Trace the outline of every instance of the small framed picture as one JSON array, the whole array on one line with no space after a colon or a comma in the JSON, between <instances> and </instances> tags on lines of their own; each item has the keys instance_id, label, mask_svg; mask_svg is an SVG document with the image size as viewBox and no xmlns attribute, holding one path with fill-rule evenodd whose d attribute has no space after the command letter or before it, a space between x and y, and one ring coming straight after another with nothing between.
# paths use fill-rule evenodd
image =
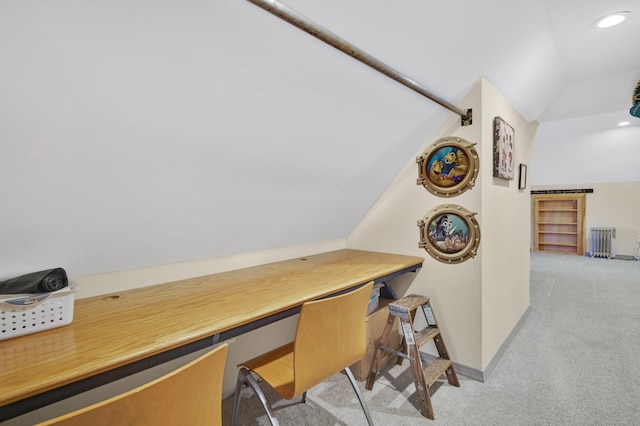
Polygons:
<instances>
[{"instance_id":1,"label":"small framed picture","mask_svg":"<svg viewBox=\"0 0 640 426\"><path fill-rule=\"evenodd\" d=\"M479 165L478 156L473 144L459 137L444 137L431 144L422 155L416 158L419 167L417 184L422 185L432 194L442 197L455 196L473 187L478 174Z\"/></svg>"},{"instance_id":2,"label":"small framed picture","mask_svg":"<svg viewBox=\"0 0 640 426\"><path fill-rule=\"evenodd\" d=\"M527 175L527 165L521 163L519 166L519 173L518 190L522 190L526 189Z\"/></svg>"},{"instance_id":3,"label":"small framed picture","mask_svg":"<svg viewBox=\"0 0 640 426\"><path fill-rule=\"evenodd\" d=\"M494 153L493 176L496 177L510 180L514 180L514 154L515 132L513 127L500 117L494 117Z\"/></svg>"},{"instance_id":4,"label":"small framed picture","mask_svg":"<svg viewBox=\"0 0 640 426\"><path fill-rule=\"evenodd\" d=\"M427 213L422 220L417 221L420 229L420 238L419 247L424 249L435 259L444 263L460 263L476 256L480 241L480 229L474 213L460 206L447 204L436 207Z\"/></svg>"}]
</instances>

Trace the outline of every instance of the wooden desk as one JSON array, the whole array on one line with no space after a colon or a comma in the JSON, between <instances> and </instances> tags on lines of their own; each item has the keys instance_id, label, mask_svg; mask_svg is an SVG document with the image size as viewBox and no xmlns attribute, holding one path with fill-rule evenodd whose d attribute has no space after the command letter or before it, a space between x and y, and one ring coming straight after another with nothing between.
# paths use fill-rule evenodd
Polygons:
<instances>
[{"instance_id":1,"label":"wooden desk","mask_svg":"<svg viewBox=\"0 0 640 426\"><path fill-rule=\"evenodd\" d=\"M0 342L0 422L208 346L297 313L304 302L343 292L373 280L381 282L421 267L424 258L353 250L341 250L332 252L110 294L76 300L73 321L70 325Z\"/></svg>"}]
</instances>

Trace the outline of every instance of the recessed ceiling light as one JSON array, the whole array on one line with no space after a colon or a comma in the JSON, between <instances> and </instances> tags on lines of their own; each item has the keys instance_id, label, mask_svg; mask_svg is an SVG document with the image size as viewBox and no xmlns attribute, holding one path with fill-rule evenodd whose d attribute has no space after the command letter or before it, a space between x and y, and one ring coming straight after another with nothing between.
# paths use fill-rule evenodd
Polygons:
<instances>
[{"instance_id":1,"label":"recessed ceiling light","mask_svg":"<svg viewBox=\"0 0 640 426\"><path fill-rule=\"evenodd\" d=\"M598 28L606 28L614 26L620 24L630 16L630 11L620 11L607 15L596 20L593 25Z\"/></svg>"},{"instance_id":2,"label":"recessed ceiling light","mask_svg":"<svg viewBox=\"0 0 640 426\"><path fill-rule=\"evenodd\" d=\"M618 123L618 126L626 126L630 124L630 122L628 121L622 121Z\"/></svg>"}]
</instances>

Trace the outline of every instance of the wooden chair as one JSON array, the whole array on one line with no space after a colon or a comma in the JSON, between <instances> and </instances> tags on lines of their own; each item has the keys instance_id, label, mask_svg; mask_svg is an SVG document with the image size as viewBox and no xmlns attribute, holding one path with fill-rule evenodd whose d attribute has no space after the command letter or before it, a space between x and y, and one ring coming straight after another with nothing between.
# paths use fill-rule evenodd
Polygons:
<instances>
[{"instance_id":1,"label":"wooden chair","mask_svg":"<svg viewBox=\"0 0 640 426\"><path fill-rule=\"evenodd\" d=\"M228 348L228 344L222 344L211 351L184 366L153 381L117 396L45 422L38 425L77 426L151 425L212 425L221 426L222 382Z\"/></svg>"},{"instance_id":2,"label":"wooden chair","mask_svg":"<svg viewBox=\"0 0 640 426\"><path fill-rule=\"evenodd\" d=\"M306 391L341 371L345 372L359 400L369 425L373 424L368 408L349 366L363 358L366 351L366 313L371 294L373 281L355 290L337 296L304 303L301 309L294 341L238 365L239 370L232 415L232 426L236 424L242 386L246 383L253 389L262 404L272 425L277 426L278 422L273 410L252 374L257 374L283 398L289 400L302 394L302 402L306 402Z\"/></svg>"}]
</instances>

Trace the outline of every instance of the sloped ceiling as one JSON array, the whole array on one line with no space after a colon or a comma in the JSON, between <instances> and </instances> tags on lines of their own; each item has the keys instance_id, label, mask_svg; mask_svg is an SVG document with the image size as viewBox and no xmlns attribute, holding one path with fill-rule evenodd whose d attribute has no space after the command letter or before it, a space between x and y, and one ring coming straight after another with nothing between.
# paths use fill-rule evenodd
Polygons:
<instances>
[{"instance_id":1,"label":"sloped ceiling","mask_svg":"<svg viewBox=\"0 0 640 426\"><path fill-rule=\"evenodd\" d=\"M552 33L562 57L562 64L566 78L564 86L558 93L553 103L548 106L538 118L541 122L561 120L572 118L622 112L620 118L630 118L623 113L631 108L631 92L640 78L640 56L634 46L634 41L640 39L640 1L634 0L588 1L574 0L545 0L552 28ZM596 29L591 25L596 19L617 11L632 11L630 19L618 26L605 29Z\"/></svg>"},{"instance_id":2,"label":"sloped ceiling","mask_svg":"<svg viewBox=\"0 0 640 426\"><path fill-rule=\"evenodd\" d=\"M640 182L640 170L637 166L640 150L638 142L640 133L640 119L630 116L632 91L640 78L640 56L634 46L634 40L640 40L640 0L615 0L604 2L585 2L577 0L545 0L556 44L561 52L563 66L566 76L566 83L553 101L538 118L541 123L531 168L530 182L534 185L555 185L624 182ZM590 25L598 18L617 11L631 11L630 19L615 27L604 29L597 29ZM629 122L626 127L618 127L618 122Z\"/></svg>"},{"instance_id":3,"label":"sloped ceiling","mask_svg":"<svg viewBox=\"0 0 640 426\"><path fill-rule=\"evenodd\" d=\"M448 113L417 94L244 0L132 1L28 0L0 3L0 56L3 62L0 84L0 197L2 201L0 269L7 276L53 265L64 265L74 274L88 274L345 237ZM506 0L429 2L412 0L381 1L283 0L287 5L455 104L482 75L489 79L527 119L572 117L573 92L625 76L623 101L612 95L610 108L627 103L640 66L637 55L609 68L590 56L591 48L574 49L573 28L563 26L577 18L568 12L593 10L579 1L510 1ZM630 10L638 1L599 2L597 17L613 9ZM629 38L627 50L637 38L637 15Z\"/></svg>"}]
</instances>

